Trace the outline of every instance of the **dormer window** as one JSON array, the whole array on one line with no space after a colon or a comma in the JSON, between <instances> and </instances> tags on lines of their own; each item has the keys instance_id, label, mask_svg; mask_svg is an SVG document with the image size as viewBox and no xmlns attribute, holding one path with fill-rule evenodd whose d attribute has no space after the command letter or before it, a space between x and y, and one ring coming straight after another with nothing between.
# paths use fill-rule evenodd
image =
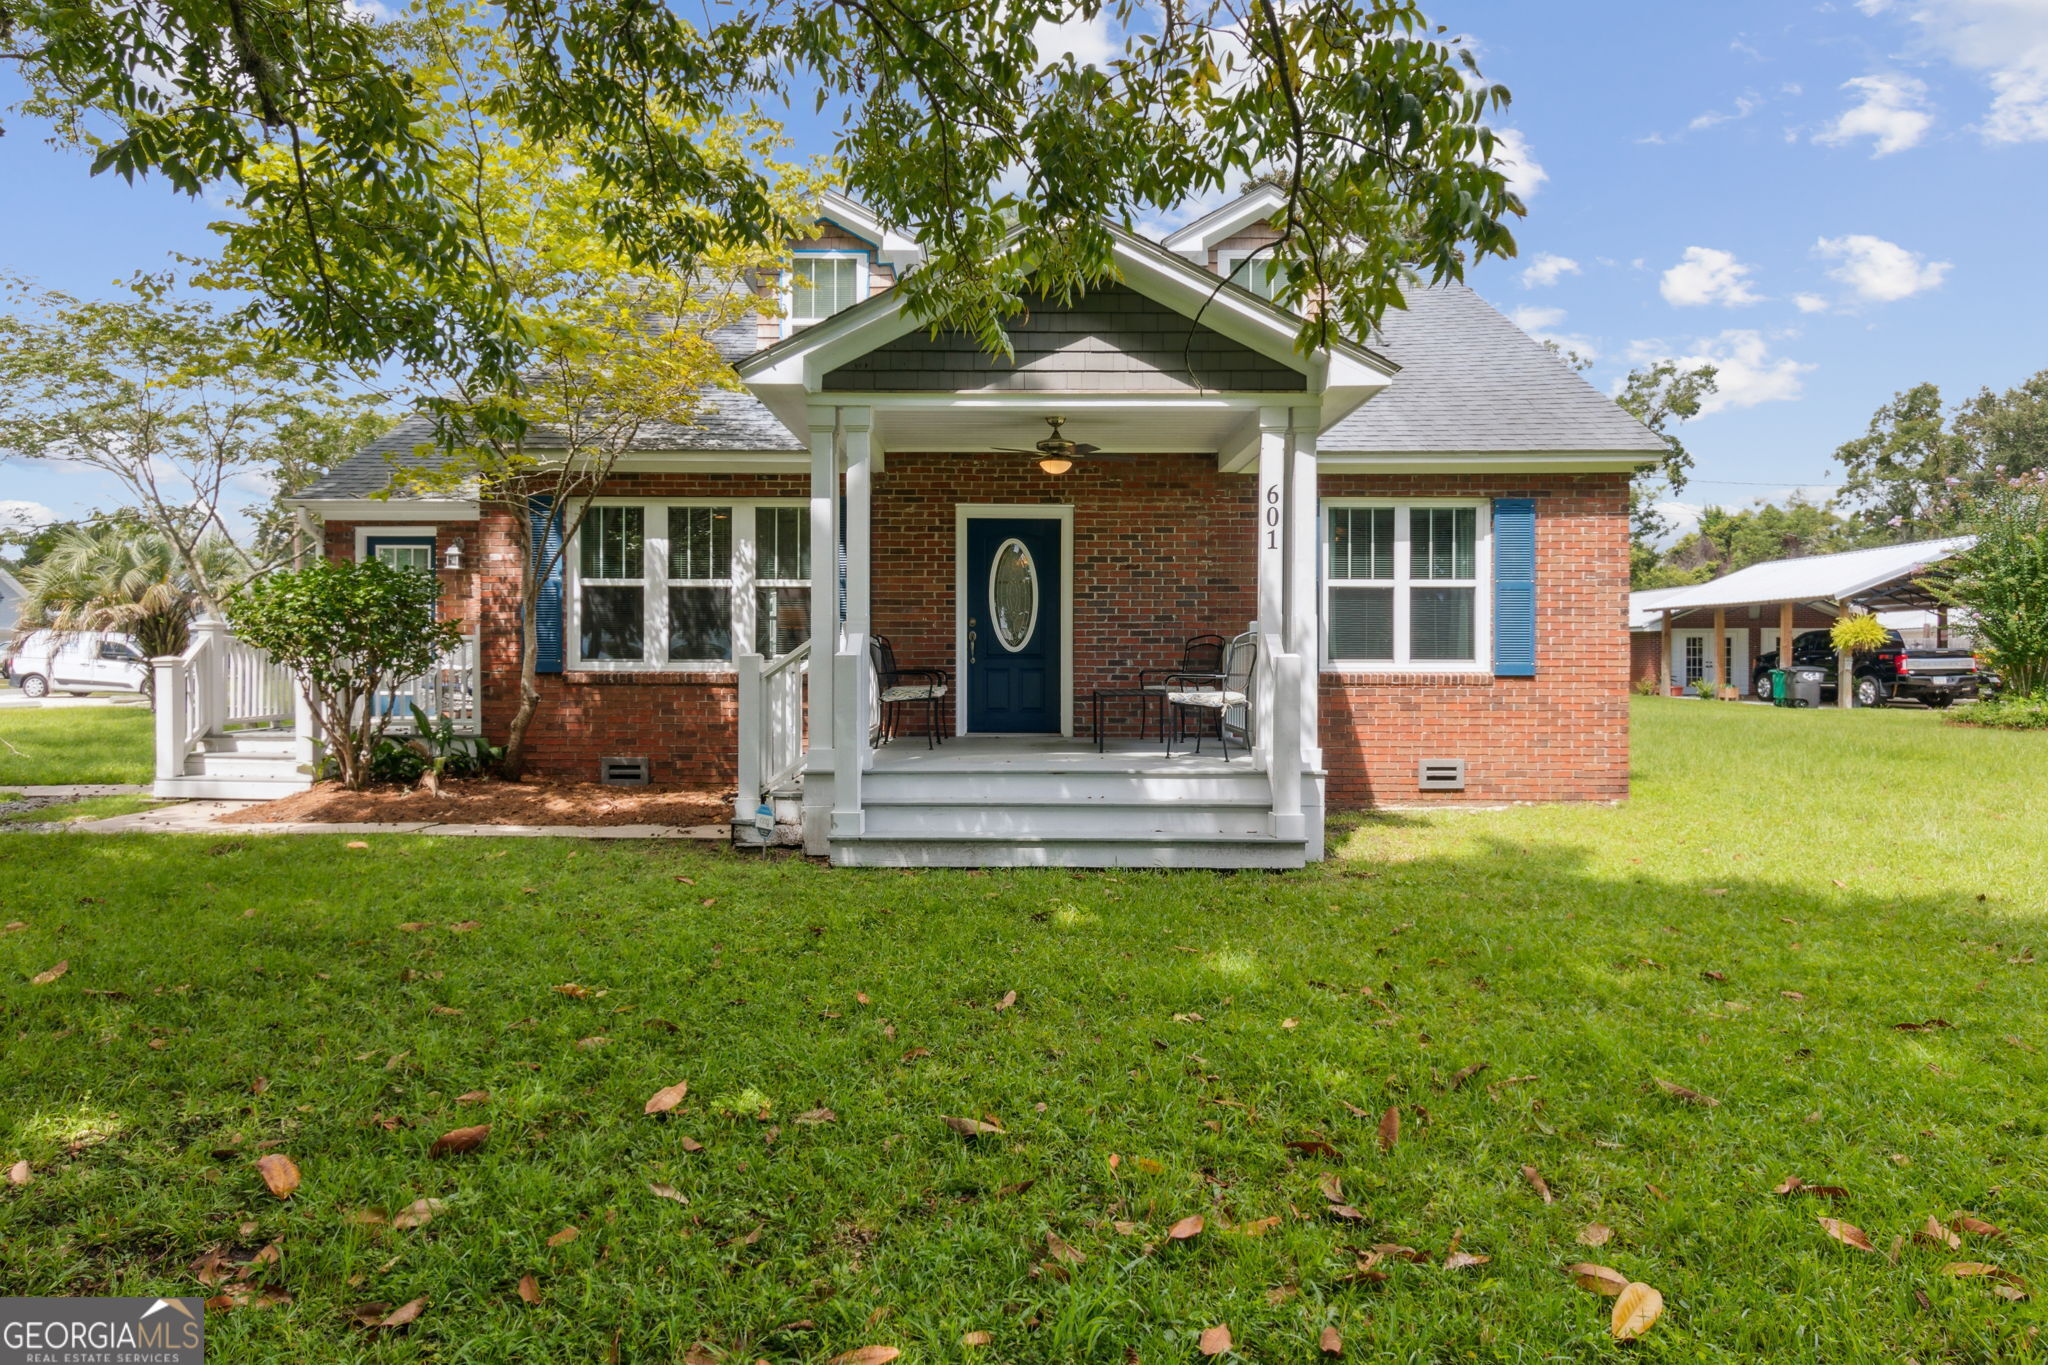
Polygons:
<instances>
[{"instance_id":1,"label":"dormer window","mask_svg":"<svg viewBox=\"0 0 2048 1365\"><path fill-rule=\"evenodd\" d=\"M1276 302L1282 286L1288 277L1287 267L1275 260L1271 248L1255 253L1248 251L1223 251L1218 253L1218 267L1230 278L1262 299Z\"/></svg>"},{"instance_id":2,"label":"dormer window","mask_svg":"<svg viewBox=\"0 0 2048 1365\"><path fill-rule=\"evenodd\" d=\"M866 298L869 291L867 256L859 252L799 252L794 255L784 298L785 334L828 318Z\"/></svg>"}]
</instances>

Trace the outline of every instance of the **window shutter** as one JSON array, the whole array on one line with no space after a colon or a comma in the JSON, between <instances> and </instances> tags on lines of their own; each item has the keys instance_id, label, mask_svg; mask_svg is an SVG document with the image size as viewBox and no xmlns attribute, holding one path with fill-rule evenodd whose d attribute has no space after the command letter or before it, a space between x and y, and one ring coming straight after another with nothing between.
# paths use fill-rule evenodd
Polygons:
<instances>
[{"instance_id":1,"label":"window shutter","mask_svg":"<svg viewBox=\"0 0 2048 1365\"><path fill-rule=\"evenodd\" d=\"M1494 674L1500 677L1534 677L1536 670L1536 594L1535 500L1528 498L1498 498L1492 504Z\"/></svg>"},{"instance_id":2,"label":"window shutter","mask_svg":"<svg viewBox=\"0 0 2048 1365\"><path fill-rule=\"evenodd\" d=\"M565 653L564 585L565 555L561 554L563 540L561 519L553 511L552 498L535 496L531 502L532 544L536 567L547 571L536 579L535 590L537 637L537 672L542 675L563 673Z\"/></svg>"}]
</instances>

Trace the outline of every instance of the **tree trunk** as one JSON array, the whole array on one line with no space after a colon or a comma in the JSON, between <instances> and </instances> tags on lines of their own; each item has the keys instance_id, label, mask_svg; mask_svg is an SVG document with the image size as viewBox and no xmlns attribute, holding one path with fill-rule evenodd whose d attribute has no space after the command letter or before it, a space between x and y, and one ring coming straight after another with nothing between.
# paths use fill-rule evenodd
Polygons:
<instances>
[{"instance_id":1,"label":"tree trunk","mask_svg":"<svg viewBox=\"0 0 2048 1365\"><path fill-rule=\"evenodd\" d=\"M503 764L504 773L514 781L523 776L525 735L540 700L537 684L537 606L535 592L538 577L531 540L529 517L525 522L527 533L521 539L525 545L521 578L520 655L520 702L508 731Z\"/></svg>"}]
</instances>

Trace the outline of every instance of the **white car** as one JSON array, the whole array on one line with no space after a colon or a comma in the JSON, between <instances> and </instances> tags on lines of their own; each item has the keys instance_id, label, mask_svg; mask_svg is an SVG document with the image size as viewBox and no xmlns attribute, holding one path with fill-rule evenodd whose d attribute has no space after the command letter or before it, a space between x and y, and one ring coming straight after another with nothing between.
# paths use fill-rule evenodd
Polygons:
<instances>
[{"instance_id":1,"label":"white car","mask_svg":"<svg viewBox=\"0 0 2048 1365\"><path fill-rule=\"evenodd\" d=\"M4 674L29 697L40 698L59 688L81 697L95 691L147 692L153 683L151 668L132 636L105 632L79 632L60 635L43 629L20 636L6 658Z\"/></svg>"}]
</instances>

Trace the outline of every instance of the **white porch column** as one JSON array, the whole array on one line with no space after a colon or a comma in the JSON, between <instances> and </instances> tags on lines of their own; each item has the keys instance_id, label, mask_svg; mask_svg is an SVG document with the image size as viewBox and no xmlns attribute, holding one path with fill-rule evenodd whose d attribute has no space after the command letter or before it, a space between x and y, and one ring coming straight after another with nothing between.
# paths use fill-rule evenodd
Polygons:
<instances>
[{"instance_id":1,"label":"white porch column","mask_svg":"<svg viewBox=\"0 0 2048 1365\"><path fill-rule=\"evenodd\" d=\"M872 447L870 410L864 407L841 408L838 428L846 473L846 620L835 679L836 727L834 797L831 827L833 837L857 837L864 832L861 772L873 762L869 741L872 686L868 640L871 624Z\"/></svg>"},{"instance_id":2,"label":"white porch column","mask_svg":"<svg viewBox=\"0 0 2048 1365\"><path fill-rule=\"evenodd\" d=\"M1288 472L1286 633L1287 650L1301 659L1299 683L1299 717L1304 766L1311 771L1322 770L1319 722L1320 597L1319 574L1321 536L1317 437L1321 422L1320 406L1294 407Z\"/></svg>"},{"instance_id":3,"label":"white porch column","mask_svg":"<svg viewBox=\"0 0 2048 1365\"><path fill-rule=\"evenodd\" d=\"M835 675L839 633L838 532L839 492L837 410L824 405L811 408L808 432L811 456L810 519L811 541L811 651L809 661L809 772L831 773L834 747Z\"/></svg>"},{"instance_id":4,"label":"white porch column","mask_svg":"<svg viewBox=\"0 0 2048 1365\"><path fill-rule=\"evenodd\" d=\"M1287 497L1287 458L1289 411L1283 407L1260 408L1255 522L1257 538L1257 630L1277 636L1284 636Z\"/></svg>"},{"instance_id":5,"label":"white porch column","mask_svg":"<svg viewBox=\"0 0 2048 1365\"><path fill-rule=\"evenodd\" d=\"M871 576L872 474L870 409L862 407L841 408L841 425L845 466L847 567L846 572L846 632L868 634L871 621Z\"/></svg>"},{"instance_id":6,"label":"white porch column","mask_svg":"<svg viewBox=\"0 0 2048 1365\"><path fill-rule=\"evenodd\" d=\"M182 656L168 655L150 658L153 677L155 714L154 759L155 794L159 796L176 795L169 783L184 775L184 763L189 741L186 666Z\"/></svg>"}]
</instances>

